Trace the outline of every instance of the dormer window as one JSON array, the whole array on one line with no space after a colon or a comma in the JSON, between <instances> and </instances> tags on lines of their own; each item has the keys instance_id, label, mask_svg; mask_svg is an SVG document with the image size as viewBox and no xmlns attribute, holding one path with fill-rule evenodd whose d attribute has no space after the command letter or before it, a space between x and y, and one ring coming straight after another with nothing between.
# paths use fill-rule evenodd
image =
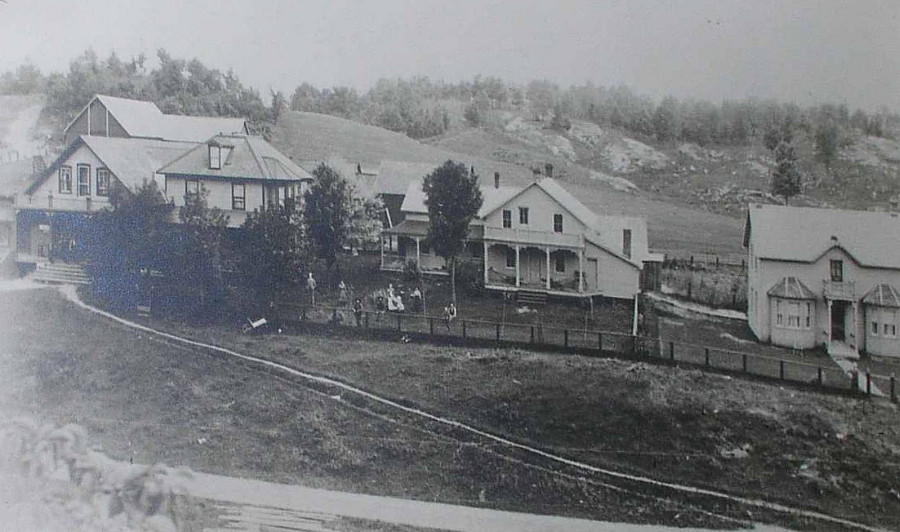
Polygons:
<instances>
[{"instance_id":1,"label":"dormer window","mask_svg":"<svg viewBox=\"0 0 900 532\"><path fill-rule=\"evenodd\" d=\"M221 169L222 163L222 148L217 144L208 144L209 154L209 169Z\"/></svg>"}]
</instances>

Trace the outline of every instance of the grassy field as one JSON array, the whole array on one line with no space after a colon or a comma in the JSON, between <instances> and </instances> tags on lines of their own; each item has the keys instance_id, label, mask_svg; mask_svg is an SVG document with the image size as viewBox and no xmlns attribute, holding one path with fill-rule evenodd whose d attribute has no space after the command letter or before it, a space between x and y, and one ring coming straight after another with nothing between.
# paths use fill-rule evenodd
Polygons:
<instances>
[{"instance_id":1,"label":"grassy field","mask_svg":"<svg viewBox=\"0 0 900 532\"><path fill-rule=\"evenodd\" d=\"M666 502L604 487L590 477L541 464L527 465L528 459L477 441L469 441L348 397L334 399L332 391L312 389L115 326L102 319L86 315L50 290L7 294L0 303L0 329L7 332L0 341L0 372L5 378L0 400L6 413L32 412L56 422L75 421L87 427L109 454L120 459L190 465L194 469L354 491L602 519L673 524L723 524L693 506L747 519L744 509L673 498ZM513 350L465 349L320 337L245 336L225 327L189 328L174 323L154 324L186 335L336 377L393 398L596 465L793 504L892 528L900 526L896 451L900 446L900 416L891 404L816 394L686 370L619 361L529 353ZM754 513L752 518L804 526L785 517ZM823 529L822 523L807 524L806 529Z\"/></svg>"}]
</instances>

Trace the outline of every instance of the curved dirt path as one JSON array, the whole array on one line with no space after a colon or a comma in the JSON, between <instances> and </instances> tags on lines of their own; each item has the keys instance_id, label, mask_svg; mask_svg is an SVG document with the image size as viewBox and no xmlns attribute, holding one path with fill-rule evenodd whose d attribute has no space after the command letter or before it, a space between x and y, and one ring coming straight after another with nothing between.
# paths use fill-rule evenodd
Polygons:
<instances>
[{"instance_id":1,"label":"curved dirt path","mask_svg":"<svg viewBox=\"0 0 900 532\"><path fill-rule=\"evenodd\" d=\"M78 296L75 286L60 286L61 293L70 301L81 308L131 328L169 340L198 348L210 350L271 370L275 370L294 377L335 388L347 393L356 395L401 412L484 438L500 445L589 473L635 483L654 488L662 488L680 494L705 496L728 503L733 503L803 518L836 524L851 529L872 532L885 532L883 529L816 511L793 507L778 503L734 495L718 491L676 483L657 480L649 477L624 473L586 464L499 436L473 426L411 407L335 379L302 371L283 364L157 330L123 318L84 303ZM717 516L723 519L737 521L725 516Z\"/></svg>"}]
</instances>

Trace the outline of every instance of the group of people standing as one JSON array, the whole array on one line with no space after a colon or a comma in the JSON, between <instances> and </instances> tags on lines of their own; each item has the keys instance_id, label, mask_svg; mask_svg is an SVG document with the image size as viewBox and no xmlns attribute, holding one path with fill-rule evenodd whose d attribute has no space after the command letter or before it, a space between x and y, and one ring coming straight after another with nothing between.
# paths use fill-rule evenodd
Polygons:
<instances>
[{"instance_id":1,"label":"group of people standing","mask_svg":"<svg viewBox=\"0 0 900 532\"><path fill-rule=\"evenodd\" d=\"M404 292L396 289L391 282L385 292L374 295L374 301L377 315L387 312L405 312L408 304L411 311L416 313L424 312L424 297L418 285L407 297L407 303L404 302ZM338 285L338 308L350 306L357 326L362 328L364 312L363 301L356 297L350 305L352 294L350 288L341 280ZM450 302L443 310L443 318L449 331L457 315L457 310L454 303ZM312 272L309 272L306 283L312 306L316 307L316 295L317 283ZM335 308L332 313L331 323L342 323L343 319Z\"/></svg>"}]
</instances>

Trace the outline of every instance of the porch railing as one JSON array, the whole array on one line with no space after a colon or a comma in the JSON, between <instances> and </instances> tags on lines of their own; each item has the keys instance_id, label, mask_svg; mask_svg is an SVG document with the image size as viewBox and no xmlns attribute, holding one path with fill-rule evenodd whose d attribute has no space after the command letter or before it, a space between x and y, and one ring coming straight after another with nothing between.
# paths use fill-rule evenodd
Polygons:
<instances>
[{"instance_id":1,"label":"porch railing","mask_svg":"<svg viewBox=\"0 0 900 532\"><path fill-rule=\"evenodd\" d=\"M584 247L582 235L517 229L510 229L484 226L484 240L506 242L539 246L581 248Z\"/></svg>"}]
</instances>

